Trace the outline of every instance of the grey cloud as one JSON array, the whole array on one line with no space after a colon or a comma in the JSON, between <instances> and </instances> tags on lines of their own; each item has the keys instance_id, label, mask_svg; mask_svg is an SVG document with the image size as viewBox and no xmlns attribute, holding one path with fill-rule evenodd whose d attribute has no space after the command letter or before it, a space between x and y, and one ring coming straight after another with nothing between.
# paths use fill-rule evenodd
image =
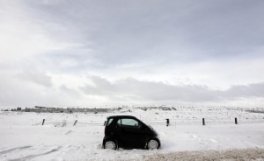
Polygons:
<instances>
[{"instance_id":1,"label":"grey cloud","mask_svg":"<svg viewBox=\"0 0 264 161\"><path fill-rule=\"evenodd\" d=\"M171 101L190 102L213 102L217 101L230 100L238 98L259 97L264 97L264 83L255 84L251 84L246 86L234 86L229 89L224 91L216 90L212 90L205 86L193 85L170 85L160 82L155 82L141 81L134 79L130 78L113 82L111 82L106 79L99 77L94 76L90 78L93 82L95 86L88 85L81 88L87 95L92 95L105 96L111 99L121 98L122 99L128 99L132 101L144 100L162 102Z\"/></svg>"},{"instance_id":2,"label":"grey cloud","mask_svg":"<svg viewBox=\"0 0 264 161\"><path fill-rule=\"evenodd\" d=\"M2 1L0 7L0 26L4 26L1 31L7 35L1 36L0 41L9 43L1 48L0 72L11 74L6 80L0 79L0 103L22 103L27 104L34 100L33 104L47 102L56 104L68 99L72 102L86 101L88 96L92 102L95 98L99 103L114 100L118 101L122 99L143 101L148 100L159 102L175 100L179 101L196 102L217 101L250 97L263 97L263 83L238 86L237 81L246 84L252 82L264 82L263 78L257 75L263 71L263 57L264 27L263 18L264 12L263 8L264 4L263 0L250 1L246 0L223 0L219 1L209 0L200 1L194 0L170 0L166 1L160 0L116 0L97 1L91 0L27 0L23 1ZM175 86L160 82L158 80L166 81L177 84L176 79L183 80L189 80L193 84L205 84L217 88L227 87L232 84L236 85L225 91L213 90L206 86L194 85ZM81 88L85 93L80 93L79 89L71 89L67 87L76 88L87 74L92 75L99 75L108 79L93 77L89 78L94 82L95 86L85 86ZM66 75L73 79L75 84L71 87L71 80L63 82L57 79L53 79L48 74L52 74L56 78ZM250 68L240 68L246 64L249 58L258 62L252 61ZM12 58L5 54L6 48L12 52ZM134 77L117 81L108 81L107 79L115 80L127 77ZM54 82L58 85L59 89L52 87ZM21 42L30 38L31 38L25 45ZM34 51L34 46L40 44Z\"/></svg>"},{"instance_id":3,"label":"grey cloud","mask_svg":"<svg viewBox=\"0 0 264 161\"><path fill-rule=\"evenodd\" d=\"M228 98L229 97L264 97L264 83L254 83L256 84L242 85L236 85L232 87L228 90L224 92L224 96Z\"/></svg>"},{"instance_id":4,"label":"grey cloud","mask_svg":"<svg viewBox=\"0 0 264 161\"><path fill-rule=\"evenodd\" d=\"M23 80L26 81L33 82L33 83L47 87L52 87L52 81L50 76L48 76L45 72L35 71L33 68L32 70L24 71L17 74L17 78L21 81Z\"/></svg>"},{"instance_id":5,"label":"grey cloud","mask_svg":"<svg viewBox=\"0 0 264 161\"><path fill-rule=\"evenodd\" d=\"M55 87L50 84L49 81L50 78L45 76L30 75L30 80L28 74L22 76L6 74L1 73L0 86L0 109L5 106L13 107L20 106L29 106L31 107L36 105L59 106L64 106L79 105L81 101L83 101L78 91L70 88L66 86L62 86L58 88ZM26 78L20 78L24 76Z\"/></svg>"},{"instance_id":6,"label":"grey cloud","mask_svg":"<svg viewBox=\"0 0 264 161\"><path fill-rule=\"evenodd\" d=\"M81 96L79 92L77 92L79 91L68 87L64 85L61 85L63 86L59 86L61 87L59 88L62 93L69 95L69 96L74 98L75 99L79 99Z\"/></svg>"},{"instance_id":7,"label":"grey cloud","mask_svg":"<svg viewBox=\"0 0 264 161\"><path fill-rule=\"evenodd\" d=\"M207 59L223 59L245 55L252 56L252 50L262 47L264 33L262 19L264 2L259 0L252 2L253 1L239 0L207 1L198 2L194 0L182 1L89 1L80 0L76 1L57 1L54 3L42 3L38 1L28 1L29 10L36 19L42 19L49 24L55 24L59 26L58 30L52 31L55 27L46 26L54 36L62 37L87 44L91 39L93 43L88 47L94 49L93 57L99 62L107 66L118 64L127 64L135 62L147 61L158 62L176 62L201 61ZM91 65L78 58L82 67ZM76 51L71 51L75 54L79 52L77 48ZM84 56L89 54L83 53Z\"/></svg>"},{"instance_id":8,"label":"grey cloud","mask_svg":"<svg viewBox=\"0 0 264 161\"><path fill-rule=\"evenodd\" d=\"M85 93L89 95L96 95L109 96L113 98L117 97L123 98L136 99L145 100L143 99L149 100L164 101L168 100L185 101L207 101L215 99L211 95L211 91L205 87L199 86L175 86L169 85L159 82L150 82L140 81L131 78L117 81L112 83L100 77L91 77L91 80L95 83L95 87L86 85L88 86L82 88Z\"/></svg>"}]
</instances>

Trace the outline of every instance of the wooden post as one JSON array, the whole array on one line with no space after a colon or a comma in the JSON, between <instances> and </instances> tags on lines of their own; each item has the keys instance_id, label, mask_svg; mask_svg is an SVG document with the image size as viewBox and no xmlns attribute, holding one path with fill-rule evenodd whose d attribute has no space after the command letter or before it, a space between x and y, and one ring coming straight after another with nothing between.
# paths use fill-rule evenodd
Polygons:
<instances>
[{"instance_id":1,"label":"wooden post","mask_svg":"<svg viewBox=\"0 0 264 161\"><path fill-rule=\"evenodd\" d=\"M74 124L72 125L75 126L77 124L78 120L75 120Z\"/></svg>"},{"instance_id":2,"label":"wooden post","mask_svg":"<svg viewBox=\"0 0 264 161\"><path fill-rule=\"evenodd\" d=\"M169 126L170 122L169 119L166 119L166 126Z\"/></svg>"},{"instance_id":3,"label":"wooden post","mask_svg":"<svg viewBox=\"0 0 264 161\"><path fill-rule=\"evenodd\" d=\"M202 118L202 124L204 127L205 123L205 118Z\"/></svg>"},{"instance_id":4,"label":"wooden post","mask_svg":"<svg viewBox=\"0 0 264 161\"><path fill-rule=\"evenodd\" d=\"M235 124L238 124L237 118L235 118Z\"/></svg>"},{"instance_id":5,"label":"wooden post","mask_svg":"<svg viewBox=\"0 0 264 161\"><path fill-rule=\"evenodd\" d=\"M42 127L44 125L45 121L45 119L43 119L42 123Z\"/></svg>"}]
</instances>

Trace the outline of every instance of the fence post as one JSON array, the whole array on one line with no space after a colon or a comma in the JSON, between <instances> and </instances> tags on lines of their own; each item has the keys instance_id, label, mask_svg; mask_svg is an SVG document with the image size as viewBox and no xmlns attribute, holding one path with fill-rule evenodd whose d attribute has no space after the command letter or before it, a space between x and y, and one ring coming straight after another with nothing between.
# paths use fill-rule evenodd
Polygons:
<instances>
[{"instance_id":1,"label":"fence post","mask_svg":"<svg viewBox=\"0 0 264 161\"><path fill-rule=\"evenodd\" d=\"M237 118L235 118L235 124L238 124Z\"/></svg>"},{"instance_id":2,"label":"fence post","mask_svg":"<svg viewBox=\"0 0 264 161\"><path fill-rule=\"evenodd\" d=\"M45 121L45 119L43 119L42 123L42 127L44 125Z\"/></svg>"},{"instance_id":3,"label":"fence post","mask_svg":"<svg viewBox=\"0 0 264 161\"><path fill-rule=\"evenodd\" d=\"M77 124L78 120L75 120L74 124L72 125L75 126Z\"/></svg>"},{"instance_id":4,"label":"fence post","mask_svg":"<svg viewBox=\"0 0 264 161\"><path fill-rule=\"evenodd\" d=\"M170 122L169 119L166 119L166 126L169 126Z\"/></svg>"},{"instance_id":5,"label":"fence post","mask_svg":"<svg viewBox=\"0 0 264 161\"><path fill-rule=\"evenodd\" d=\"M202 118L202 124L204 127L205 123L205 118Z\"/></svg>"}]
</instances>

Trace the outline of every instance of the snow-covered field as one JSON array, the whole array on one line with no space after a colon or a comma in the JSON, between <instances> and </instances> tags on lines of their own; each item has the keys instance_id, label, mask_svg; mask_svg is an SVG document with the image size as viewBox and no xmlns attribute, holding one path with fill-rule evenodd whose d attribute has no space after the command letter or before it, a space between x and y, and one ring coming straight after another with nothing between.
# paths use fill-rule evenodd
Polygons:
<instances>
[{"instance_id":1,"label":"snow-covered field","mask_svg":"<svg viewBox=\"0 0 264 161\"><path fill-rule=\"evenodd\" d=\"M213 150L220 151L234 149L260 149L258 153L263 153L264 145L264 113L250 113L243 110L236 109L214 108L177 108L177 110L167 111L155 109L145 111L138 109L126 109L109 113L75 113L71 114L61 113L39 113L17 112L0 112L0 161L11 160L15 161L32 160L50 160L59 161L63 160L67 161L98 160L148 160L148 157L158 156L170 153L185 151L198 151ZM104 133L104 128L103 123L108 115L127 114L136 116L140 119L154 127L159 134L162 145L162 149L153 151L143 150L128 150L120 149L116 151L100 149ZM170 126L166 126L165 118L170 118ZM234 124L234 117L238 117L238 125ZM202 127L202 118L205 118L206 125ZM45 119L45 125L41 125L43 119ZM78 120L76 126L73 126L75 120Z\"/></svg>"}]
</instances>

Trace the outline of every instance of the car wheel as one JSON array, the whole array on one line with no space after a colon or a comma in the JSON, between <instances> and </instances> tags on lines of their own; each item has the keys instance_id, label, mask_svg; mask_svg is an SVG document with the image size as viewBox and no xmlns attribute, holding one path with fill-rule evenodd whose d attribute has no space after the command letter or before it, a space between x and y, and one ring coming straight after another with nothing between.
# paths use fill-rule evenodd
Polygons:
<instances>
[{"instance_id":1,"label":"car wheel","mask_svg":"<svg viewBox=\"0 0 264 161\"><path fill-rule=\"evenodd\" d=\"M151 150L155 149L159 149L160 144L158 140L154 139L150 139L147 144L147 149L151 149Z\"/></svg>"},{"instance_id":2,"label":"car wheel","mask_svg":"<svg viewBox=\"0 0 264 161\"><path fill-rule=\"evenodd\" d=\"M117 145L114 141L110 140L106 140L108 141L105 141L104 145L104 149L112 149L113 150L117 149Z\"/></svg>"}]
</instances>

